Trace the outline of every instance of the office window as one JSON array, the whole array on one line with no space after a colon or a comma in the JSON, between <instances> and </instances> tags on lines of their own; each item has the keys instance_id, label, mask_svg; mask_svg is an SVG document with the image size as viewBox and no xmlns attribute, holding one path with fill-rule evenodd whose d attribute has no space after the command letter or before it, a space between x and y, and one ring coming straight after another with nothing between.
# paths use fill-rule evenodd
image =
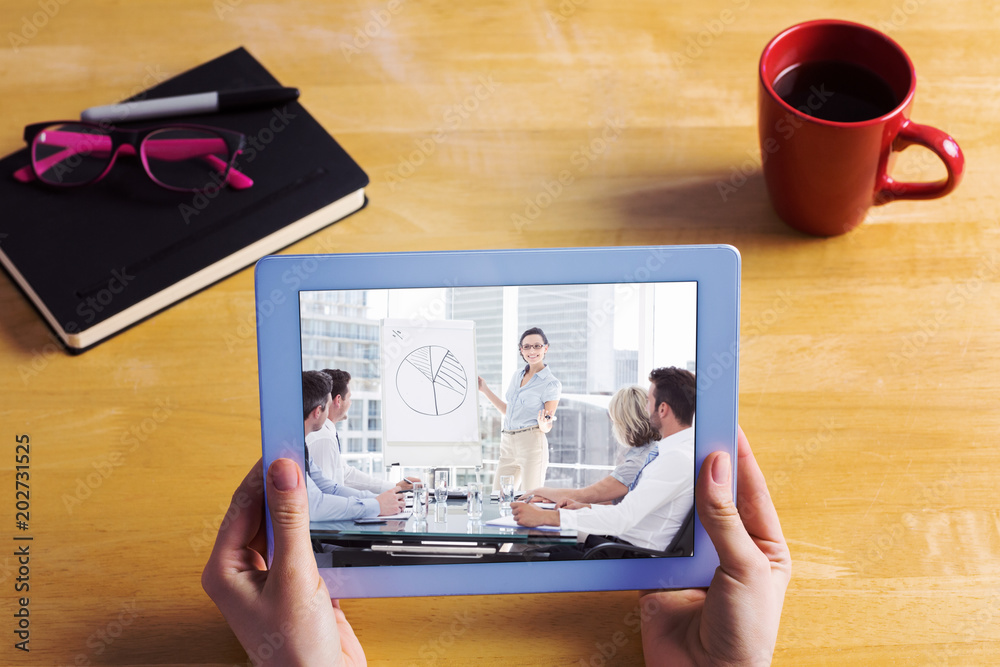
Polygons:
<instances>
[{"instance_id":1,"label":"office window","mask_svg":"<svg viewBox=\"0 0 1000 667\"><path fill-rule=\"evenodd\" d=\"M352 401L351 405L348 411L347 430L354 431L358 431L363 430L363 426L362 401Z\"/></svg>"}]
</instances>

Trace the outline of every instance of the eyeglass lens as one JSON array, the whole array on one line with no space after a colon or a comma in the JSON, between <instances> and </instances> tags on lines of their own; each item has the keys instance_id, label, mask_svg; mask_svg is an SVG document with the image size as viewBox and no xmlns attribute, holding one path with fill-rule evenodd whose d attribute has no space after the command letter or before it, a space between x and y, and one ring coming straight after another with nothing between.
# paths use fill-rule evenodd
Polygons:
<instances>
[{"instance_id":1,"label":"eyeglass lens","mask_svg":"<svg viewBox=\"0 0 1000 667\"><path fill-rule=\"evenodd\" d=\"M141 158L150 177L162 186L182 190L202 190L222 183L233 159L225 139L211 131L194 128L165 128L148 134L140 146ZM112 137L101 128L74 124L60 124L46 128L38 134L32 144L32 158L35 170L40 180L54 185L82 185L100 178L107 170L114 158ZM119 148L122 153L135 154L131 146L124 145Z\"/></svg>"},{"instance_id":2,"label":"eyeglass lens","mask_svg":"<svg viewBox=\"0 0 1000 667\"><path fill-rule=\"evenodd\" d=\"M99 128L80 125L65 124L48 127L37 135L32 144L32 158L37 177L44 182L59 185L73 185L87 183L99 178L105 171L111 158L112 139Z\"/></svg>"},{"instance_id":3,"label":"eyeglass lens","mask_svg":"<svg viewBox=\"0 0 1000 667\"><path fill-rule=\"evenodd\" d=\"M527 350L540 350L545 346L542 344L523 344L520 349Z\"/></svg>"},{"instance_id":4,"label":"eyeglass lens","mask_svg":"<svg viewBox=\"0 0 1000 667\"><path fill-rule=\"evenodd\" d=\"M209 131L189 128L166 128L152 133L142 142L143 157L151 176L163 185L186 190L203 190L223 182L221 178L229 168L231 159L227 144L223 138Z\"/></svg>"}]
</instances>

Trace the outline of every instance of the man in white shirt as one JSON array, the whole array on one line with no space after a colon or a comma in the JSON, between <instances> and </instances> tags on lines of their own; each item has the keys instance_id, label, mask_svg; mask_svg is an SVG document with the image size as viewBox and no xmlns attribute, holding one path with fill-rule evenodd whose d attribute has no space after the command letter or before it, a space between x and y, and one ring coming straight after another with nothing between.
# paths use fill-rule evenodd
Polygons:
<instances>
[{"instance_id":1,"label":"man in white shirt","mask_svg":"<svg viewBox=\"0 0 1000 667\"><path fill-rule=\"evenodd\" d=\"M531 504L512 503L513 515L519 524L528 527L549 525L596 535L608 535L635 546L664 551L673 538L694 504L694 441L692 424L694 419L696 387L694 375L686 370L675 368L660 368L651 371L647 405L651 423L662 435L655 458L651 458L640 472L633 490L629 491L618 505L589 505L571 502L557 510L540 510Z\"/></svg>"},{"instance_id":2,"label":"man in white shirt","mask_svg":"<svg viewBox=\"0 0 1000 667\"><path fill-rule=\"evenodd\" d=\"M311 460L310 446L306 444L306 483L309 503L310 521L353 519L397 514L405 509L405 503L394 487L378 495L367 491L361 491L336 482L325 475ZM331 394L332 380L327 374L319 371L306 371L302 373L303 387L304 428L307 435L318 431L327 421L333 402Z\"/></svg>"},{"instance_id":3,"label":"man in white shirt","mask_svg":"<svg viewBox=\"0 0 1000 667\"><path fill-rule=\"evenodd\" d=\"M327 418L318 430L306 434L306 443L310 453L312 464L336 484L342 484L352 489L369 493L373 495L391 490L404 491L411 489L413 481L419 481L419 478L407 478L397 484L371 476L344 462L342 458L342 446L335 424L347 419L351 404L350 375L347 371L336 369L323 369L323 373L329 376L332 382L331 402Z\"/></svg>"}]
</instances>

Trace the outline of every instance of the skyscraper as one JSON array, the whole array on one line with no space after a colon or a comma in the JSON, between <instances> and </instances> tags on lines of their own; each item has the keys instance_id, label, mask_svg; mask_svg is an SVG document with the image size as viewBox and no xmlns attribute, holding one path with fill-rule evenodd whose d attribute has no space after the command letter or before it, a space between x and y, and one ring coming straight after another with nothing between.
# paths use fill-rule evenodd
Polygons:
<instances>
[{"instance_id":1,"label":"skyscraper","mask_svg":"<svg viewBox=\"0 0 1000 667\"><path fill-rule=\"evenodd\" d=\"M347 462L369 473L379 475L383 471L379 339L379 321L369 316L369 290L300 292L300 311L303 370L319 370L330 368L345 370L351 374L351 391L352 403L346 424L342 423L338 426L344 449L344 457Z\"/></svg>"}]
</instances>

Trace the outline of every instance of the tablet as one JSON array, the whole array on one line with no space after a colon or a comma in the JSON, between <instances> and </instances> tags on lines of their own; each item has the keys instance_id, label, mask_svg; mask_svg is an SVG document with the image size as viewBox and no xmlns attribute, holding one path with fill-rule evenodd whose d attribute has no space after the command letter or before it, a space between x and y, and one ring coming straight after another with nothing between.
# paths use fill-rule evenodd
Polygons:
<instances>
[{"instance_id":1,"label":"tablet","mask_svg":"<svg viewBox=\"0 0 1000 667\"><path fill-rule=\"evenodd\" d=\"M267 256L256 264L255 281L262 440L265 469L277 458L291 458L308 474L312 545L332 597L379 597L707 587L720 561L693 508L695 479L707 454L722 450L736 463L740 256L734 247L721 245L492 250L400 253ZM537 510L538 527L520 526L506 500L539 487L551 495L582 488L625 495L585 509ZM388 509L395 484L406 477L423 483ZM273 556L272 529L268 518L268 564Z\"/></svg>"}]
</instances>

